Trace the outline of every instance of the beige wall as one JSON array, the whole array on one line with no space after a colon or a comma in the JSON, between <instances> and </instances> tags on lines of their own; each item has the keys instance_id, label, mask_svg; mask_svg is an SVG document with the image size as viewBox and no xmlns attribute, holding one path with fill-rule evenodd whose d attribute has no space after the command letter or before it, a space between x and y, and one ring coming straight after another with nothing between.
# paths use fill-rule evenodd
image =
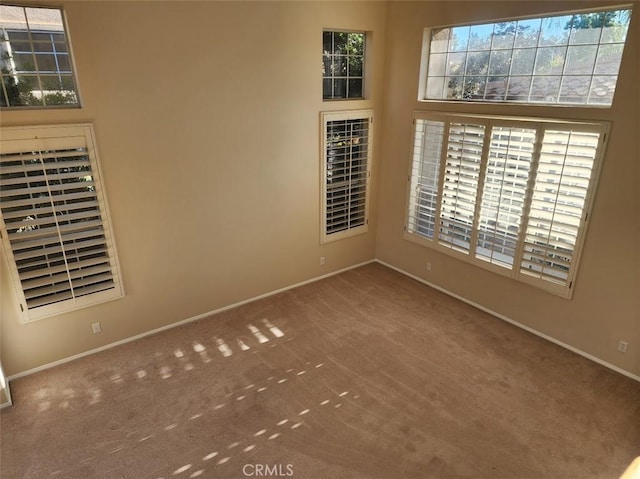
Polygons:
<instances>
[{"instance_id":1,"label":"beige wall","mask_svg":"<svg viewBox=\"0 0 640 479\"><path fill-rule=\"evenodd\" d=\"M640 235L639 156L638 139L640 135L638 79L640 75L640 11L634 12L613 107L609 109L513 106L507 105L453 105L417 101L420 52L424 27L496 19L564 9L569 10L598 6L604 2L504 2L448 2L389 2L387 22L387 47L381 167L379 171L377 257L382 260L505 316L636 375L640 375L640 260L639 255ZM464 263L430 249L403 240L406 182L410 157L411 114L414 109L586 119L612 120L612 130L572 301L563 299ZM616 350L620 339L630 342L629 350L625 355ZM426 261L433 263L431 273L426 271Z\"/></svg>"},{"instance_id":2,"label":"beige wall","mask_svg":"<svg viewBox=\"0 0 640 479\"><path fill-rule=\"evenodd\" d=\"M2 126L93 121L126 293L123 299L24 325L19 323L6 265L2 264L2 363L9 376L64 358L374 258L375 244L375 219L368 234L320 246L319 112L344 108L375 108L381 105L386 3L174 2L87 2L63 1L74 51L83 105L81 110L16 111L2 112ZM321 57L323 27L371 31L369 101L322 102ZM100 320L104 332L93 336L90 323ZM319 257L326 256L326 265L320 266Z\"/></svg>"}]
</instances>

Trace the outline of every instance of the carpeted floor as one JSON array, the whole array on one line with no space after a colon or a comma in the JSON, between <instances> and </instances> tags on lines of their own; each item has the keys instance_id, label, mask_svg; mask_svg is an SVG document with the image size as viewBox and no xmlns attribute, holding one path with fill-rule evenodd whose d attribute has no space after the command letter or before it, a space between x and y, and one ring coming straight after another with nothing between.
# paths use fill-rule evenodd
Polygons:
<instances>
[{"instance_id":1,"label":"carpeted floor","mask_svg":"<svg viewBox=\"0 0 640 479\"><path fill-rule=\"evenodd\" d=\"M296 479L372 478L524 478L617 478L640 449L640 384L457 301L375 263L360 268L12 382L15 406L0 413L1 478L79 478L196 478L290 477Z\"/></svg>"}]
</instances>

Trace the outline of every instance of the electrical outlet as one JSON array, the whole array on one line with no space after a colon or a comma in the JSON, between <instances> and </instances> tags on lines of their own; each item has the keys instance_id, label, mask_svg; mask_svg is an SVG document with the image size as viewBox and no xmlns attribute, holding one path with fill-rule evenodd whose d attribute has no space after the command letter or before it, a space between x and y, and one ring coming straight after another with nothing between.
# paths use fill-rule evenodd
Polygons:
<instances>
[{"instance_id":1,"label":"electrical outlet","mask_svg":"<svg viewBox=\"0 0 640 479\"><path fill-rule=\"evenodd\" d=\"M320 257L320 265L324 265L325 263L325 257L323 256L324 257Z\"/></svg>"},{"instance_id":2,"label":"electrical outlet","mask_svg":"<svg viewBox=\"0 0 640 479\"><path fill-rule=\"evenodd\" d=\"M628 342L622 341L621 339L618 344L618 351L623 352L621 353L626 353L628 348Z\"/></svg>"},{"instance_id":3,"label":"electrical outlet","mask_svg":"<svg viewBox=\"0 0 640 479\"><path fill-rule=\"evenodd\" d=\"M430 262L427 262L426 265L426 269L427 271L431 271L432 266Z\"/></svg>"},{"instance_id":4,"label":"electrical outlet","mask_svg":"<svg viewBox=\"0 0 640 479\"><path fill-rule=\"evenodd\" d=\"M101 332L101 326L100 322L97 322L92 324L92 328L93 334L97 334Z\"/></svg>"}]
</instances>

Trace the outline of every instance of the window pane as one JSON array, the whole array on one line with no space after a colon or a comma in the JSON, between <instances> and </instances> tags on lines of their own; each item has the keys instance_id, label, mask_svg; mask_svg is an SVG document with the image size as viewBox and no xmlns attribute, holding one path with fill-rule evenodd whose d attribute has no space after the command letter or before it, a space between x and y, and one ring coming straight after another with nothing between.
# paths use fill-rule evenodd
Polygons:
<instances>
[{"instance_id":1,"label":"window pane","mask_svg":"<svg viewBox=\"0 0 640 479\"><path fill-rule=\"evenodd\" d=\"M515 34L517 26L517 22L500 22L495 24L492 42L492 49L509 49L513 48L515 38Z\"/></svg>"},{"instance_id":2,"label":"window pane","mask_svg":"<svg viewBox=\"0 0 640 479\"><path fill-rule=\"evenodd\" d=\"M580 27L578 25L574 18L574 26L571 32L570 37L570 44L595 44L599 43L602 30L601 25L596 26L593 24Z\"/></svg>"},{"instance_id":3,"label":"window pane","mask_svg":"<svg viewBox=\"0 0 640 479\"><path fill-rule=\"evenodd\" d=\"M446 53L442 54L435 54L431 56L429 63L429 77L440 76L445 75L445 71L447 63L447 54Z\"/></svg>"},{"instance_id":4,"label":"window pane","mask_svg":"<svg viewBox=\"0 0 640 479\"><path fill-rule=\"evenodd\" d=\"M526 49L518 49L513 51L513 57L511 69L511 75L532 75L536 54L536 49L528 48Z\"/></svg>"},{"instance_id":5,"label":"window pane","mask_svg":"<svg viewBox=\"0 0 640 479\"><path fill-rule=\"evenodd\" d=\"M540 48L537 53L535 72L536 75L557 75L562 74L563 70L566 52L566 47L548 47L546 48Z\"/></svg>"},{"instance_id":6,"label":"window pane","mask_svg":"<svg viewBox=\"0 0 640 479\"><path fill-rule=\"evenodd\" d=\"M333 32L333 54L347 54L347 44L348 34L345 32Z\"/></svg>"},{"instance_id":7,"label":"window pane","mask_svg":"<svg viewBox=\"0 0 640 479\"><path fill-rule=\"evenodd\" d=\"M491 47L491 42L493 31L493 24L486 25L476 25L471 27L470 30L469 45L468 50L489 50Z\"/></svg>"},{"instance_id":8,"label":"window pane","mask_svg":"<svg viewBox=\"0 0 640 479\"><path fill-rule=\"evenodd\" d=\"M453 53L449 55L449 59L447 71L447 75L459 75L464 74L466 63L467 53Z\"/></svg>"},{"instance_id":9,"label":"window pane","mask_svg":"<svg viewBox=\"0 0 640 479\"><path fill-rule=\"evenodd\" d=\"M618 73L621 61L624 44L606 44L600 46L598 50L598 56L594 72L596 74L611 74L615 75Z\"/></svg>"},{"instance_id":10,"label":"window pane","mask_svg":"<svg viewBox=\"0 0 640 479\"><path fill-rule=\"evenodd\" d=\"M456 27L450 30L452 35L450 49L452 51L467 51L468 49L470 27Z\"/></svg>"},{"instance_id":11,"label":"window pane","mask_svg":"<svg viewBox=\"0 0 640 479\"><path fill-rule=\"evenodd\" d=\"M505 99L507 89L507 85L508 77L492 77L486 84L486 88L484 88L484 95L485 99L495 101L500 101ZM482 87L480 90L482 91Z\"/></svg>"},{"instance_id":12,"label":"window pane","mask_svg":"<svg viewBox=\"0 0 640 479\"><path fill-rule=\"evenodd\" d=\"M333 60L332 69L332 76L347 76L347 56L334 56Z\"/></svg>"},{"instance_id":13,"label":"window pane","mask_svg":"<svg viewBox=\"0 0 640 479\"><path fill-rule=\"evenodd\" d=\"M325 31L324 33L323 31L323 51L325 54L329 54L333 53L333 32L329 32Z\"/></svg>"},{"instance_id":14,"label":"window pane","mask_svg":"<svg viewBox=\"0 0 640 479\"><path fill-rule=\"evenodd\" d=\"M14 78L3 77L6 95L3 102L3 106L13 107L56 104L70 104L77 105L78 101L72 76L73 71L65 37L61 10L53 8L21 7L0 6L0 25L10 41L1 43L3 55L3 73L14 71L20 73L33 72L33 76L25 75ZM47 101L47 95L54 95L55 100ZM60 93L47 93L48 91L65 92L62 98ZM38 80L40 75L42 86Z\"/></svg>"},{"instance_id":15,"label":"window pane","mask_svg":"<svg viewBox=\"0 0 640 479\"><path fill-rule=\"evenodd\" d=\"M533 77L530 96L530 101L535 102L555 103L558 97L561 79L560 76L551 76L547 77Z\"/></svg>"},{"instance_id":16,"label":"window pane","mask_svg":"<svg viewBox=\"0 0 640 479\"><path fill-rule=\"evenodd\" d=\"M348 74L351 78L351 76L362 76L363 72L363 57L356 57L350 56L348 59Z\"/></svg>"},{"instance_id":17,"label":"window pane","mask_svg":"<svg viewBox=\"0 0 640 479\"><path fill-rule=\"evenodd\" d=\"M326 79L323 79L323 98L327 99L328 98L332 98L333 94L333 88L332 81L329 77L329 79L324 78Z\"/></svg>"},{"instance_id":18,"label":"window pane","mask_svg":"<svg viewBox=\"0 0 640 479\"><path fill-rule=\"evenodd\" d=\"M510 68L511 56L511 51L492 51L490 60L489 69L489 76L496 75L508 75Z\"/></svg>"},{"instance_id":19,"label":"window pane","mask_svg":"<svg viewBox=\"0 0 640 479\"><path fill-rule=\"evenodd\" d=\"M598 47L594 45L592 46L570 46L568 50L565 69L565 74L586 74L590 75L593 71L595 61Z\"/></svg>"},{"instance_id":20,"label":"window pane","mask_svg":"<svg viewBox=\"0 0 640 479\"><path fill-rule=\"evenodd\" d=\"M447 52L449 48L449 40L451 31L448 27L443 29L434 29L432 32L430 51L432 54L441 53Z\"/></svg>"},{"instance_id":21,"label":"window pane","mask_svg":"<svg viewBox=\"0 0 640 479\"><path fill-rule=\"evenodd\" d=\"M615 86L617 80L617 76L595 76L592 78L591 89L589 95L589 104L610 104L612 103Z\"/></svg>"},{"instance_id":22,"label":"window pane","mask_svg":"<svg viewBox=\"0 0 640 479\"><path fill-rule=\"evenodd\" d=\"M444 77L429 77L427 85L427 98L442 98L446 96L444 89Z\"/></svg>"},{"instance_id":23,"label":"window pane","mask_svg":"<svg viewBox=\"0 0 640 479\"><path fill-rule=\"evenodd\" d=\"M591 80L591 76L576 76L572 77L564 77L560 91L559 101L562 103L581 103L583 98L588 97Z\"/></svg>"},{"instance_id":24,"label":"window pane","mask_svg":"<svg viewBox=\"0 0 640 479\"><path fill-rule=\"evenodd\" d=\"M517 47L532 47L537 45L541 26L541 19L533 19L529 20L519 20L517 23L517 28L514 46Z\"/></svg>"},{"instance_id":25,"label":"window pane","mask_svg":"<svg viewBox=\"0 0 640 479\"><path fill-rule=\"evenodd\" d=\"M529 101L529 96L531 85L532 77L515 77L513 76L509 78L508 90L507 93L507 98L516 101L522 101L524 102Z\"/></svg>"},{"instance_id":26,"label":"window pane","mask_svg":"<svg viewBox=\"0 0 640 479\"><path fill-rule=\"evenodd\" d=\"M351 77L348 81L348 98L363 98L363 88L362 79L351 79Z\"/></svg>"},{"instance_id":27,"label":"window pane","mask_svg":"<svg viewBox=\"0 0 640 479\"><path fill-rule=\"evenodd\" d=\"M468 54L465 75L486 75L488 70L490 56L489 52L471 52Z\"/></svg>"},{"instance_id":28,"label":"window pane","mask_svg":"<svg viewBox=\"0 0 640 479\"><path fill-rule=\"evenodd\" d=\"M572 16L556 16L542 19L541 31L540 36L539 45L543 46L552 45L562 45L568 42L570 27Z\"/></svg>"},{"instance_id":29,"label":"window pane","mask_svg":"<svg viewBox=\"0 0 640 479\"><path fill-rule=\"evenodd\" d=\"M333 80L334 85L333 86L333 98L347 98L347 78L337 78Z\"/></svg>"}]
</instances>

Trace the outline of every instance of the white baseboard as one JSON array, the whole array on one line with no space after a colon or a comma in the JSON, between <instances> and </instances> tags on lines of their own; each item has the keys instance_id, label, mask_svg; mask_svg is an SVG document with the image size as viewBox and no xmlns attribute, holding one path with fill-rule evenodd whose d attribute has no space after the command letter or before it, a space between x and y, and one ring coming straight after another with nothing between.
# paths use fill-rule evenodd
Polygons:
<instances>
[{"instance_id":1,"label":"white baseboard","mask_svg":"<svg viewBox=\"0 0 640 479\"><path fill-rule=\"evenodd\" d=\"M381 260L375 259L376 262L424 284L457 299L502 320L529 332L575 353L610 369L634 380L640 382L640 377L590 354L583 351L523 324L485 307L459 295L427 281Z\"/></svg>"},{"instance_id":2,"label":"white baseboard","mask_svg":"<svg viewBox=\"0 0 640 479\"><path fill-rule=\"evenodd\" d=\"M304 281L282 288L245 300L204 313L115 342L28 370L8 377L8 381L20 378L75 360L167 330L220 313L231 309L327 278L371 263L376 262L435 289L496 317L575 353L634 380L640 382L640 377L601 359L545 334L474 302L394 266L378 259L374 259ZM4 403L0 408L11 405L11 403Z\"/></svg>"},{"instance_id":3,"label":"white baseboard","mask_svg":"<svg viewBox=\"0 0 640 479\"><path fill-rule=\"evenodd\" d=\"M93 349L34 368L10 376L6 379L10 381L61 365L74 360L78 359L106 350L164 331L195 321L268 297L308 284L375 262L377 261L373 259L367 261L297 283L245 300L238 302L207 312L158 328Z\"/></svg>"}]
</instances>

